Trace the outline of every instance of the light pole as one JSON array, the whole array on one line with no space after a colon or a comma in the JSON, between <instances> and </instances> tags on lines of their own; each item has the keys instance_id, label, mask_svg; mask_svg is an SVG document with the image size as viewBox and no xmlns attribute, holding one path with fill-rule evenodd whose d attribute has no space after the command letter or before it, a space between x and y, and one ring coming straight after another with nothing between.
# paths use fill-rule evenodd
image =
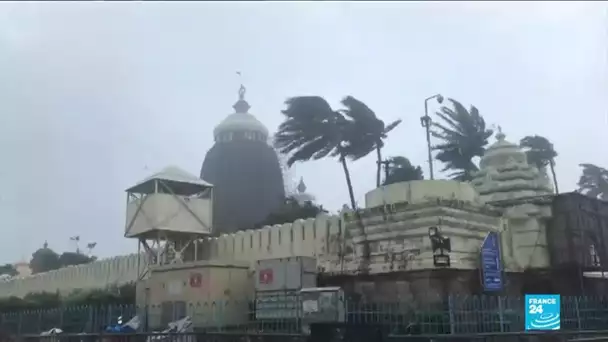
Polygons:
<instances>
[{"instance_id":1,"label":"light pole","mask_svg":"<svg viewBox=\"0 0 608 342\"><path fill-rule=\"evenodd\" d=\"M440 105L443 101L443 96L439 94L436 94L425 99L424 103L425 111L425 115L420 118L421 125L425 128L426 132L427 148L428 156L428 160L430 179L434 180L433 164L432 155L432 150L430 136L431 118L428 114L428 102L432 99L437 99L437 101Z\"/></svg>"}]
</instances>

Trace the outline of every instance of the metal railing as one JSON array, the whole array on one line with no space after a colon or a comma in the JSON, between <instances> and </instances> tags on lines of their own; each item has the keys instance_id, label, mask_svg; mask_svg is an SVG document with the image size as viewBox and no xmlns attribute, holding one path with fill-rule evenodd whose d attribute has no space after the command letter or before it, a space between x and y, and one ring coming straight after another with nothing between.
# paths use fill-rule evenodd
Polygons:
<instances>
[{"instance_id":1,"label":"metal railing","mask_svg":"<svg viewBox=\"0 0 608 342\"><path fill-rule=\"evenodd\" d=\"M54 336L24 335L7 339L6 342L436 342L440 341L451 342L591 342L608 341L608 330L604 331L582 331L578 332L566 331L558 331L537 333L531 332L483 334L431 335L408 336L404 335L382 336L378 335L320 336L315 336L299 334L266 334L241 332L237 333L185 333L173 334L151 333L119 334L63 334Z\"/></svg>"},{"instance_id":2,"label":"metal railing","mask_svg":"<svg viewBox=\"0 0 608 342\"><path fill-rule=\"evenodd\" d=\"M187 315L191 317L195 327L207 332L300 333L301 325L299 310L293 307L278 307L275 315L256 316L255 302L222 301L218 302L199 302L186 304L178 310L174 307L173 313L158 306L138 307L134 305L120 306L87 306L0 313L0 330L14 335L36 334L54 328L60 328L66 333L98 333L108 325L115 324L120 315L125 322L137 314L143 321L144 331L163 330L167 323ZM518 333L524 331L524 297L476 296L450 296L446 298L428 298L424 300L398 301L390 303L373 303L346 301L346 325L378 326L388 336L425 335L499 334ZM608 330L608 297L561 297L561 329L568 331L589 331Z\"/></svg>"}]
</instances>

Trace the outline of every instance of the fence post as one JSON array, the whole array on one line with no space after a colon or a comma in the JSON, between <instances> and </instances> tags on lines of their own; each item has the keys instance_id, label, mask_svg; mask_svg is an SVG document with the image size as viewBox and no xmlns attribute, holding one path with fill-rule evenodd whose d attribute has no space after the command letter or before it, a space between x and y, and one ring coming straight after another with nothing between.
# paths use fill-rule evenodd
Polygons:
<instances>
[{"instance_id":1,"label":"fence post","mask_svg":"<svg viewBox=\"0 0 608 342\"><path fill-rule=\"evenodd\" d=\"M93 306L87 305L83 307L86 308L88 312L88 319L87 323L84 328L83 333L92 333L96 331L95 324L95 318L93 308Z\"/></svg>"},{"instance_id":2,"label":"fence post","mask_svg":"<svg viewBox=\"0 0 608 342\"><path fill-rule=\"evenodd\" d=\"M450 328L450 332L451 334L455 334L456 333L456 329L454 313L454 308L453 297L450 293L450 295L448 295L448 306L449 314Z\"/></svg>"},{"instance_id":3,"label":"fence post","mask_svg":"<svg viewBox=\"0 0 608 342\"><path fill-rule=\"evenodd\" d=\"M504 326L504 311L503 298L502 296L498 296L498 305L499 313L500 331L501 333L505 331Z\"/></svg>"},{"instance_id":4,"label":"fence post","mask_svg":"<svg viewBox=\"0 0 608 342\"><path fill-rule=\"evenodd\" d=\"M66 309L67 308L63 305L61 305L59 311L59 328L63 329L63 330L65 329L64 324L64 313Z\"/></svg>"},{"instance_id":5,"label":"fence post","mask_svg":"<svg viewBox=\"0 0 608 342\"><path fill-rule=\"evenodd\" d=\"M106 329L104 328L111 324L112 320L112 305L110 304L108 305L107 306L107 310L105 320L102 325L104 327L101 329Z\"/></svg>"},{"instance_id":6,"label":"fence post","mask_svg":"<svg viewBox=\"0 0 608 342\"><path fill-rule=\"evenodd\" d=\"M144 331L149 331L149 305L147 302L144 307Z\"/></svg>"},{"instance_id":7,"label":"fence post","mask_svg":"<svg viewBox=\"0 0 608 342\"><path fill-rule=\"evenodd\" d=\"M24 311L20 310L19 309L18 316L18 323L17 332L18 336L20 336L22 331L22 312Z\"/></svg>"},{"instance_id":8,"label":"fence post","mask_svg":"<svg viewBox=\"0 0 608 342\"><path fill-rule=\"evenodd\" d=\"M575 306L575 310L577 322L577 327L579 331L582 330L580 313L579 302L579 297L577 296L574 297Z\"/></svg>"}]
</instances>

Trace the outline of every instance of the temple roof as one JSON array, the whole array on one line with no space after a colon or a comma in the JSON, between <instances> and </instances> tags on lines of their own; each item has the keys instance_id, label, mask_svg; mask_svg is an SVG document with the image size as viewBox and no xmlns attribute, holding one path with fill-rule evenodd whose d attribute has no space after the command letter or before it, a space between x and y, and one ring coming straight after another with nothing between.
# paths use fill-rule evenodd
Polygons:
<instances>
[{"instance_id":1,"label":"temple roof","mask_svg":"<svg viewBox=\"0 0 608 342\"><path fill-rule=\"evenodd\" d=\"M248 112L250 106L245 98L246 89L242 84L239 90L239 99L233 106L235 112L226 117L214 130L214 137L227 132L258 132L267 137L269 132L265 125L260 122L257 118Z\"/></svg>"},{"instance_id":2,"label":"temple roof","mask_svg":"<svg viewBox=\"0 0 608 342\"><path fill-rule=\"evenodd\" d=\"M487 148L480 160L480 168L495 167L503 166L511 160L520 163L525 163L527 166L527 159L525 154L519 146L506 140L506 136L499 127L496 137L497 141Z\"/></svg>"},{"instance_id":3,"label":"temple roof","mask_svg":"<svg viewBox=\"0 0 608 342\"><path fill-rule=\"evenodd\" d=\"M164 181L172 190L185 195L199 192L207 188L213 187L213 185L175 166L169 166L139 182L125 191L135 193L153 193L156 191L154 181Z\"/></svg>"},{"instance_id":4,"label":"temple roof","mask_svg":"<svg viewBox=\"0 0 608 342\"><path fill-rule=\"evenodd\" d=\"M480 195L482 200L486 202L501 201L524 197L529 197L548 194L552 192L548 179L545 173L541 172L535 167L528 164L525 152L517 145L506 140L506 136L499 127L496 137L497 141L488 148L480 160L480 169L474 176L472 183L475 188Z\"/></svg>"}]
</instances>

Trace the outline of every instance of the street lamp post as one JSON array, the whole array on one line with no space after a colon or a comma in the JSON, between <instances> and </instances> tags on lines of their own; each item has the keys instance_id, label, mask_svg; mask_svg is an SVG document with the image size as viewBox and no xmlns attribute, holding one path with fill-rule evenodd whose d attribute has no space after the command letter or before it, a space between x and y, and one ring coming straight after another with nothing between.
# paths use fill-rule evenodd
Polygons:
<instances>
[{"instance_id":1,"label":"street lamp post","mask_svg":"<svg viewBox=\"0 0 608 342\"><path fill-rule=\"evenodd\" d=\"M436 94L425 99L424 103L425 111L425 115L420 118L421 125L426 129L426 133L428 160L429 171L430 179L434 181L434 176L432 154L432 150L430 136L430 129L432 121L431 117L428 114L428 102L432 99L437 99L437 101L440 105L443 101L443 96L439 94Z\"/></svg>"}]
</instances>

